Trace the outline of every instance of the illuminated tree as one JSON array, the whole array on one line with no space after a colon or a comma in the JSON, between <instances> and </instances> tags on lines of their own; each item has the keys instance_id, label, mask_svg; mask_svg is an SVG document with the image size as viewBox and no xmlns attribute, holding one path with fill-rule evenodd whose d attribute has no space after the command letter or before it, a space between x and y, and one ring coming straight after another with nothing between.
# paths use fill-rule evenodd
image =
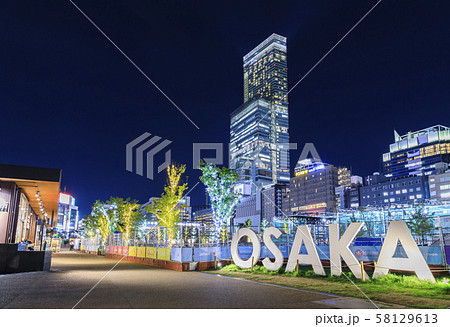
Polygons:
<instances>
[{"instance_id":1,"label":"illuminated tree","mask_svg":"<svg viewBox=\"0 0 450 327\"><path fill-rule=\"evenodd\" d=\"M221 239L224 244L227 239L227 225L224 223L222 226L221 235Z\"/></svg>"},{"instance_id":2,"label":"illuminated tree","mask_svg":"<svg viewBox=\"0 0 450 327\"><path fill-rule=\"evenodd\" d=\"M108 236L116 230L116 224L115 215L113 210L103 203L101 201L97 200L92 207L92 211L91 216L94 221L94 225L96 229L98 229L103 242L105 245Z\"/></svg>"},{"instance_id":3,"label":"illuminated tree","mask_svg":"<svg viewBox=\"0 0 450 327\"><path fill-rule=\"evenodd\" d=\"M86 238L90 238L95 236L96 232L96 222L93 216L91 215L87 215L86 217L85 215L82 221L83 232L83 236Z\"/></svg>"},{"instance_id":4,"label":"illuminated tree","mask_svg":"<svg viewBox=\"0 0 450 327\"><path fill-rule=\"evenodd\" d=\"M423 245L425 244L425 240L426 236L431 234L431 233L435 228L434 216L434 212L430 214L424 211L424 206L422 204L414 206L414 211L410 214L410 219L406 222L408 227L413 234L420 237Z\"/></svg>"},{"instance_id":5,"label":"illuminated tree","mask_svg":"<svg viewBox=\"0 0 450 327\"><path fill-rule=\"evenodd\" d=\"M202 171L202 175L200 179L206 187L210 199L215 229L215 237L217 241L219 241L223 224L230 218L236 207L239 201L238 194L234 192L234 188L237 181L238 181L239 175L231 170L225 167L221 169L212 164L208 164L202 163L200 167Z\"/></svg>"},{"instance_id":6,"label":"illuminated tree","mask_svg":"<svg viewBox=\"0 0 450 327\"><path fill-rule=\"evenodd\" d=\"M140 207L137 200L124 199L116 197L111 197L107 203L111 209L110 210L110 215L115 217L117 224L117 228L122 234L123 239L126 241L129 239L131 230L138 227L143 220L143 214L138 210Z\"/></svg>"},{"instance_id":7,"label":"illuminated tree","mask_svg":"<svg viewBox=\"0 0 450 327\"><path fill-rule=\"evenodd\" d=\"M179 203L183 196L184 191L187 189L187 184L180 185L181 176L185 171L186 167L185 165L177 166L173 164L167 167L168 183L164 188L164 192L161 196L161 198L155 199L151 205L146 208L147 211L155 215L160 225L167 228L167 234L169 241L169 246L171 246L175 236L175 226L181 220L180 215L180 210L186 205L180 205Z\"/></svg>"}]
</instances>

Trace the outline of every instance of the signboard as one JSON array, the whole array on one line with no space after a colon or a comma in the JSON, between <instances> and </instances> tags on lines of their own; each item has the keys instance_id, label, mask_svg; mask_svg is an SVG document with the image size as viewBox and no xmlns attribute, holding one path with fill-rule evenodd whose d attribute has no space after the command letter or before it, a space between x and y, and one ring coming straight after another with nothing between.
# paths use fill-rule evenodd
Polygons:
<instances>
[{"instance_id":1,"label":"signboard","mask_svg":"<svg viewBox=\"0 0 450 327\"><path fill-rule=\"evenodd\" d=\"M137 251L136 256L141 258L145 258L146 250L146 248L144 247L137 247Z\"/></svg>"},{"instance_id":2,"label":"signboard","mask_svg":"<svg viewBox=\"0 0 450 327\"><path fill-rule=\"evenodd\" d=\"M149 258L156 259L157 248L155 247L146 247L146 258Z\"/></svg>"},{"instance_id":3,"label":"signboard","mask_svg":"<svg viewBox=\"0 0 450 327\"><path fill-rule=\"evenodd\" d=\"M158 248L157 253L157 259L164 260L170 260L170 254L171 256L170 248Z\"/></svg>"},{"instance_id":4,"label":"signboard","mask_svg":"<svg viewBox=\"0 0 450 327\"><path fill-rule=\"evenodd\" d=\"M378 251L373 245L371 253L361 246L351 249L350 245L364 224L363 222L350 224L345 232L341 235L338 224L329 224L329 242L328 253L314 244L308 225L298 226L297 230L288 259L286 271L293 271L298 263L312 266L317 275L326 275L321 261L322 257L331 261L331 275L338 275L342 273L342 258L356 278L363 278L358 262L364 257L368 260L374 258ZM414 272L420 279L436 282L429 268L422 252L416 244L405 222L401 221L392 221L389 225L385 239L379 251L378 261L372 278L385 275L392 269ZM261 253L261 244L254 231L248 228L241 228L233 236L231 246L231 255L235 264L244 269L252 267L252 258L258 260ZM280 250L272 240L273 235L276 239L281 235L281 231L274 227L270 227L263 233L263 238L268 249L274 256L274 262L267 258L263 260L263 265L269 270L275 270L282 266L283 256ZM250 238L252 243L251 251L246 247L238 247L238 241L244 237ZM434 252L427 249L426 255L438 257ZM397 254L398 250L398 243L404 252L403 256ZM366 279L368 275L364 273Z\"/></svg>"},{"instance_id":5,"label":"signboard","mask_svg":"<svg viewBox=\"0 0 450 327\"><path fill-rule=\"evenodd\" d=\"M128 252L128 256L130 256L135 257L137 254L137 248L134 246L130 246Z\"/></svg>"}]
</instances>

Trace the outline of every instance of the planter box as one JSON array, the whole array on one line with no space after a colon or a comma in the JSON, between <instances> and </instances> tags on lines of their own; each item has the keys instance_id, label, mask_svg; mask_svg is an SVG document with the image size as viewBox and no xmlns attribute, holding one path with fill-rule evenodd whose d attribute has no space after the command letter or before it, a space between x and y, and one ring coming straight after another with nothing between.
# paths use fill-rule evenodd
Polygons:
<instances>
[{"instance_id":1,"label":"planter box","mask_svg":"<svg viewBox=\"0 0 450 327\"><path fill-rule=\"evenodd\" d=\"M49 271L51 264L51 258L52 254L51 251L19 251L17 244L0 244L0 274L18 273L22 272L43 271Z\"/></svg>"}]
</instances>

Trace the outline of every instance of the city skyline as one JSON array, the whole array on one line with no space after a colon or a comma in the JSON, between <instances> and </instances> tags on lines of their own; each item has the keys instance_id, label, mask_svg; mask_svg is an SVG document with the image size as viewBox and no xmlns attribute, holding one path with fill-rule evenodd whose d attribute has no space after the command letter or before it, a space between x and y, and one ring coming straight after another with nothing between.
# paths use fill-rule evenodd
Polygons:
<instances>
[{"instance_id":1,"label":"city skyline","mask_svg":"<svg viewBox=\"0 0 450 327\"><path fill-rule=\"evenodd\" d=\"M0 57L6 62L0 103L6 112L2 134L4 155L1 163L62 168L62 186L78 200L81 214L87 214L93 201L113 196L132 196L144 203L150 196L158 196L166 176L159 174L154 182L125 171L124 144L146 131L173 141L173 161L190 164L192 142L225 142L228 138L228 115L242 102L242 57L273 32L288 36L289 82L295 84L373 4L352 2L347 4L331 3L257 8L253 18L216 6L188 8L185 14L175 13L177 25L169 26L161 19L152 17L173 4L159 4L156 8L141 3L131 9L124 2L108 8L103 16L104 4L78 3L164 90L201 128L197 131L146 81L142 79L114 48L72 7L59 3L40 8L31 2L26 13L12 3L0 14L4 23L19 27L12 33L4 29L2 35L8 48ZM385 1L290 94L290 141L299 144L299 150L291 152L291 168L295 165L304 143L314 142L323 160L338 165L352 166L355 173L362 176L381 170L381 157L391 142L394 127L401 134L439 124L450 125L443 114L450 99L444 91L449 88L445 77L449 73L447 38L441 36L447 23L441 6L413 2L407 7ZM187 171L190 187L194 187L199 171ZM203 190L195 189L191 198L204 199ZM148 38L148 31L157 31L157 23L164 29L163 36L155 32ZM204 18L207 10L214 11L216 20ZM426 110L427 115L411 116L410 111ZM202 28L192 22L194 16L205 23ZM238 20L234 26L227 23L233 18ZM420 12L421 20L412 19ZM39 17L50 17L44 22Z\"/></svg>"}]
</instances>

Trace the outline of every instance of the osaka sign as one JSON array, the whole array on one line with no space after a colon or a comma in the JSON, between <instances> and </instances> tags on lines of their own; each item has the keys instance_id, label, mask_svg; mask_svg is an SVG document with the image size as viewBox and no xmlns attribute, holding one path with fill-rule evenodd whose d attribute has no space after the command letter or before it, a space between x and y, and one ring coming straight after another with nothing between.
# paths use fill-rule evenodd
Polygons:
<instances>
[{"instance_id":1,"label":"osaka sign","mask_svg":"<svg viewBox=\"0 0 450 327\"><path fill-rule=\"evenodd\" d=\"M392 221L389 225L378 259L373 276L373 278L385 275L392 269L413 272L417 275L419 279L436 282L424 258L404 221ZM329 224L329 239L331 275L340 275L342 271L342 260L345 262L356 278L362 279L362 274L358 260L353 254L349 247L351 243L364 224L363 222L350 224L344 234L340 238L339 224ZM311 265L315 273L319 275L326 275L309 229L308 225L301 225L297 229L286 267L287 272L293 271L297 263L305 265ZM252 266L252 256L256 261L260 258L261 250L261 244L255 232L248 228L241 228L232 236L231 253L234 263L245 270ZM268 250L275 256L273 261L267 257L262 260L263 265L269 270L278 270L283 264L283 254L273 241L272 237L279 238L282 232L274 226L266 229L263 235L263 241ZM251 258L244 260L240 257L238 251L238 242L243 237L247 237L251 240L253 247ZM393 257L399 241L402 245L407 257L403 258ZM302 244L304 244L308 254L299 254ZM365 278L369 278L365 271Z\"/></svg>"}]
</instances>

